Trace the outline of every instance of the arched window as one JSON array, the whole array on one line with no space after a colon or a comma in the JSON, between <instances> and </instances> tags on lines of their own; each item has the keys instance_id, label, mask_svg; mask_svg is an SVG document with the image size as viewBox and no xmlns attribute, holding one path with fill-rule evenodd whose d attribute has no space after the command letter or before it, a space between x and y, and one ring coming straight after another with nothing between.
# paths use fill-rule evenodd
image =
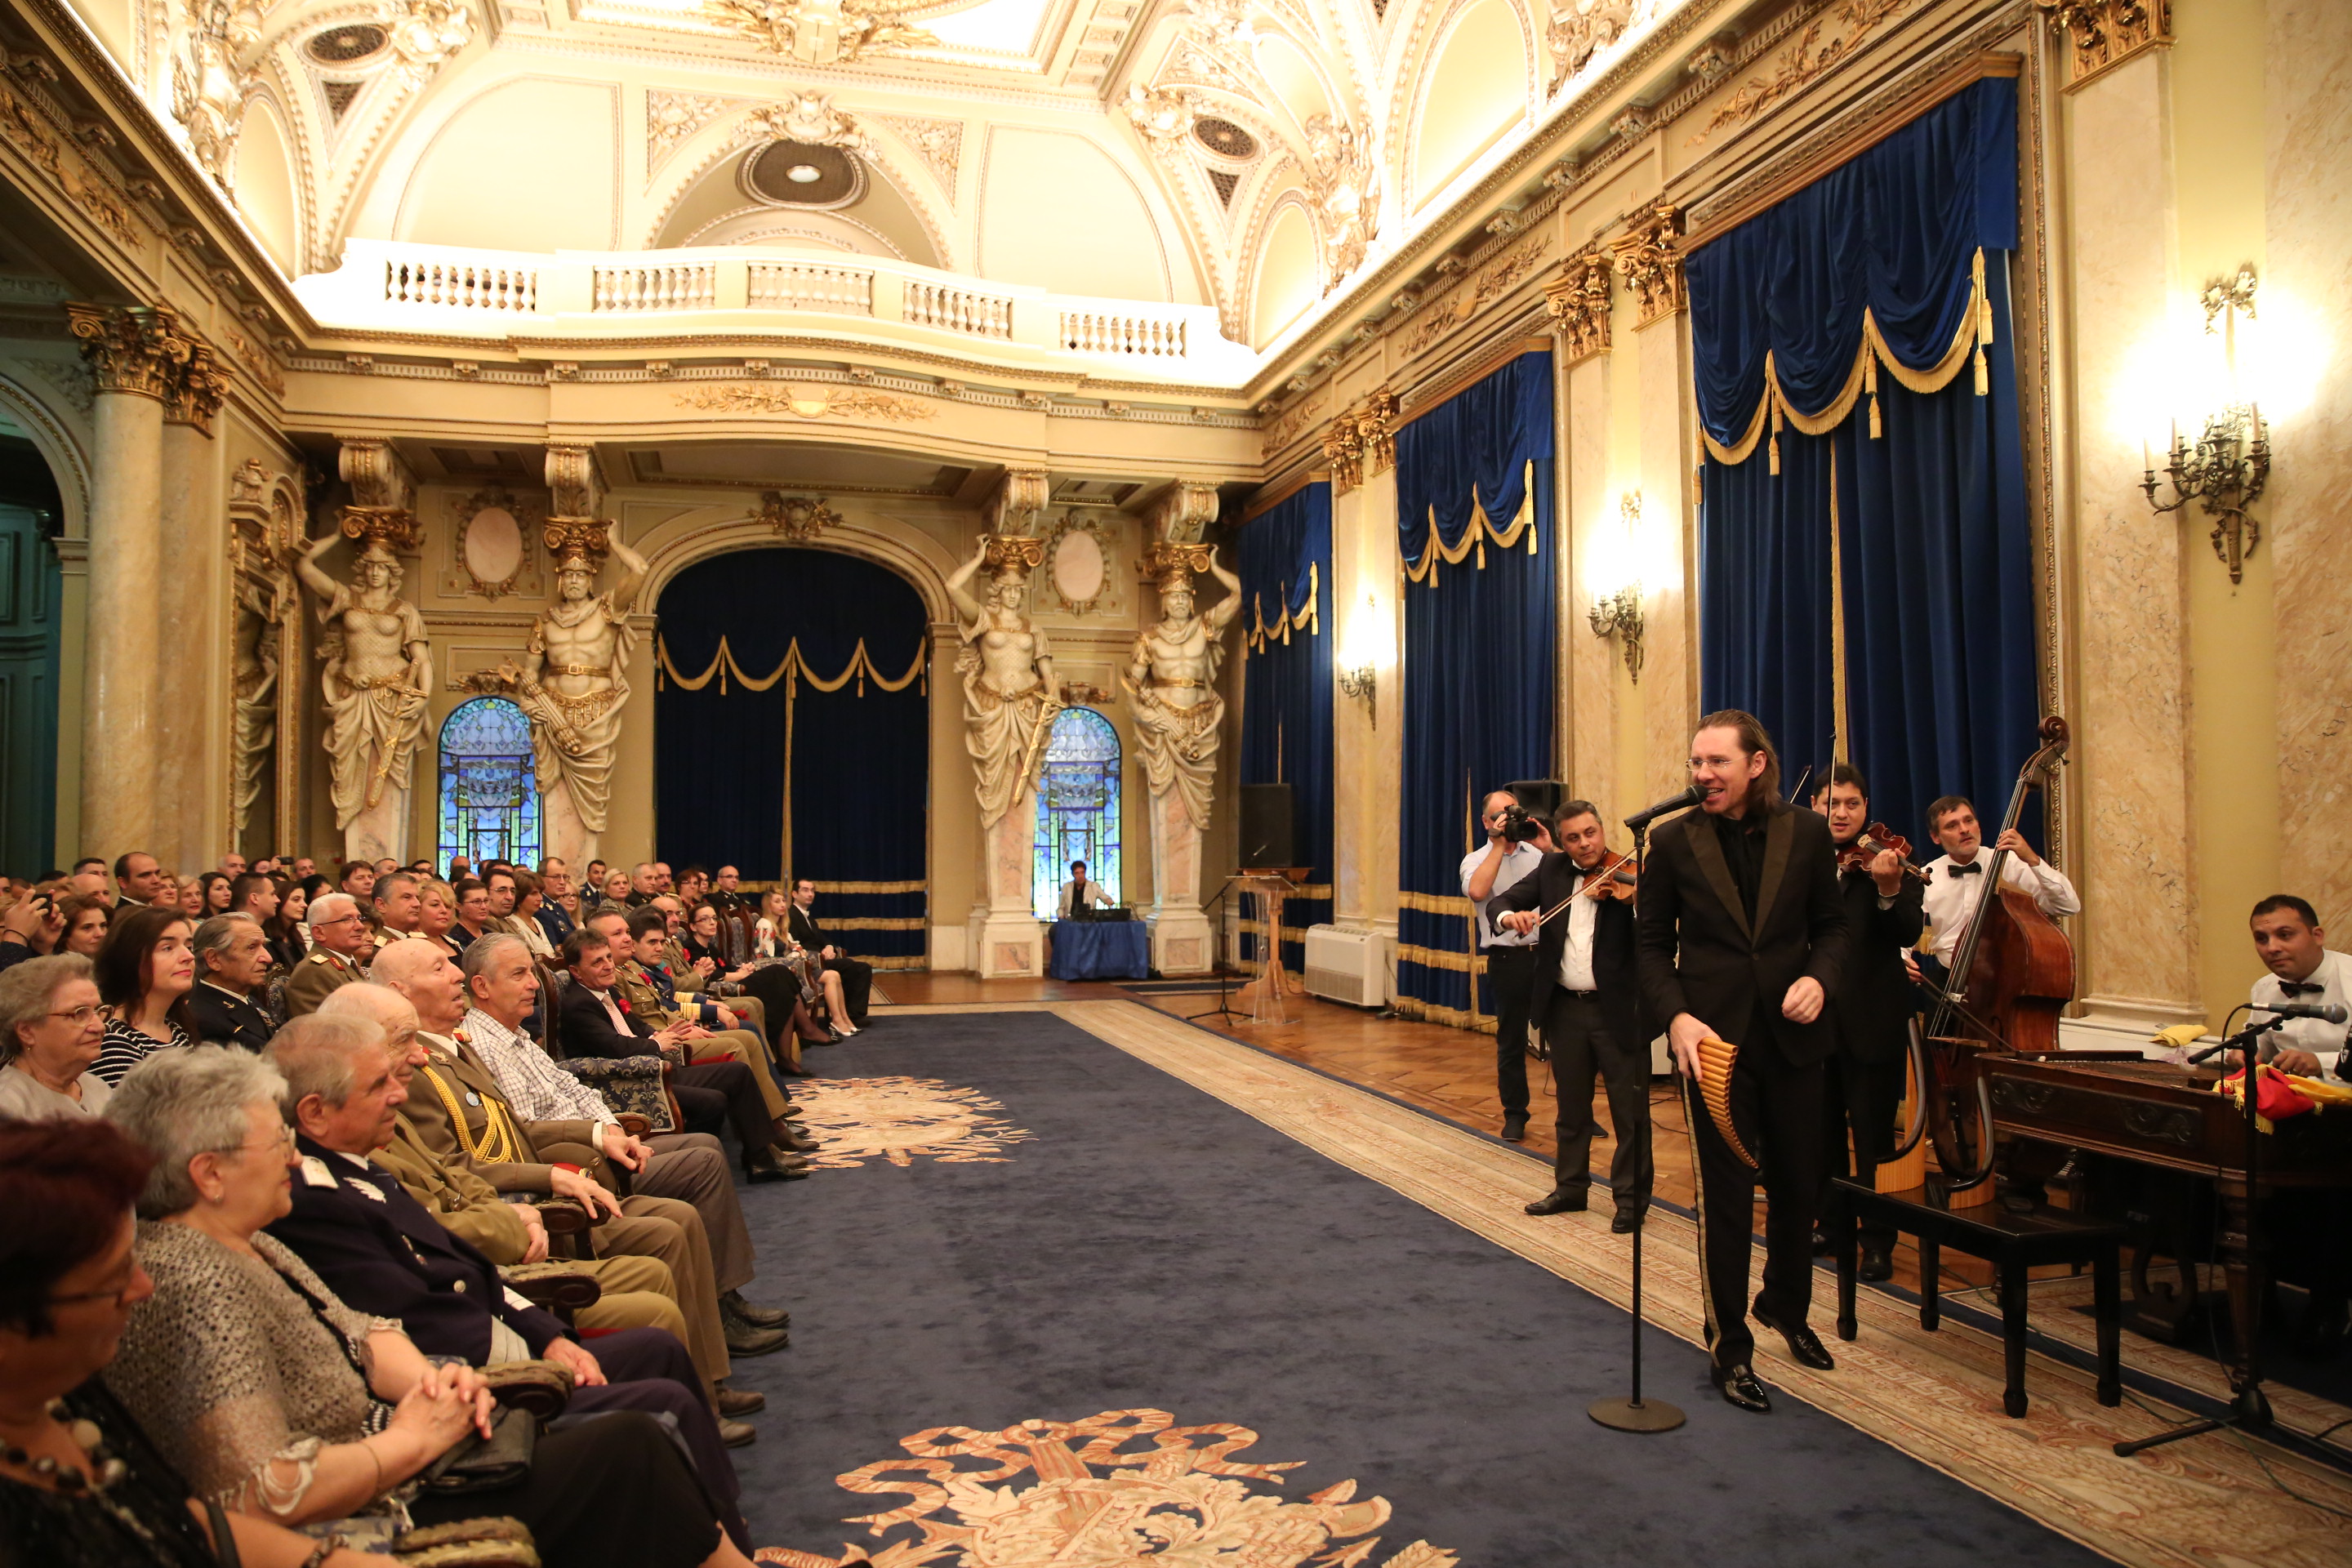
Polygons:
<instances>
[{"instance_id":1,"label":"arched window","mask_svg":"<svg viewBox=\"0 0 2352 1568\"><path fill-rule=\"evenodd\" d=\"M508 699L484 696L459 704L444 723L439 734L438 863L443 866L460 854L478 864L489 858L535 868L541 853L541 814L529 721L519 706Z\"/></svg>"},{"instance_id":2,"label":"arched window","mask_svg":"<svg viewBox=\"0 0 2352 1568\"><path fill-rule=\"evenodd\" d=\"M1066 708L1057 714L1051 727L1038 794L1038 813L1033 878L1033 910L1039 919L1053 919L1070 861L1085 860L1090 878L1116 900L1120 895L1120 744L1110 721L1088 708Z\"/></svg>"}]
</instances>

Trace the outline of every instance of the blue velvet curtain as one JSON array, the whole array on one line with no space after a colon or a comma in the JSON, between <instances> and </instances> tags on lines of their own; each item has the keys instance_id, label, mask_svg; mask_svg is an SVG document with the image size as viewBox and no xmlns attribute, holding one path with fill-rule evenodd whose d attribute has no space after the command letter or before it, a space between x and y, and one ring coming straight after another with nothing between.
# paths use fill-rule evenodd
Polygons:
<instances>
[{"instance_id":1,"label":"blue velvet curtain","mask_svg":"<svg viewBox=\"0 0 2352 1568\"><path fill-rule=\"evenodd\" d=\"M1692 254L1687 262L1698 409L1705 439L1700 545L1702 706L1748 708L1775 734L1788 776L1827 763L1836 740L1832 595L1842 590L1849 754L1871 782L1874 812L1902 834L1924 841L1923 806L1941 793L1966 793L1996 812L2036 737L2038 645L2006 273L2017 235L2014 80L1992 78L1971 86L1807 188Z\"/></svg>"},{"instance_id":2,"label":"blue velvet curtain","mask_svg":"<svg viewBox=\"0 0 2352 1568\"><path fill-rule=\"evenodd\" d=\"M1294 861L1311 868L1306 882L1311 892L1286 900L1284 925L1300 931L1330 921L1334 808L1332 550L1330 487L1319 482L1307 486L1246 522L1238 532L1237 548L1244 645L1240 779L1243 784L1287 783L1292 787ZM1296 973L1304 969L1303 941L1283 941L1283 963Z\"/></svg>"},{"instance_id":3,"label":"blue velvet curtain","mask_svg":"<svg viewBox=\"0 0 2352 1568\"><path fill-rule=\"evenodd\" d=\"M1493 1014L1491 998L1473 1012L1469 981L1474 938L1459 878L1461 859L1481 837L1476 803L1485 793L1517 779L1547 777L1553 772L1556 649L1552 356L1527 353L1398 431L1396 455L1400 542L1410 577L1405 592L1403 777L1397 990L1401 1011L1463 1026Z\"/></svg>"},{"instance_id":4,"label":"blue velvet curtain","mask_svg":"<svg viewBox=\"0 0 2352 1568\"><path fill-rule=\"evenodd\" d=\"M661 595L655 719L657 853L674 866L736 864L749 881L807 876L820 883L818 919L877 967L919 967L927 950L927 851L929 805L928 616L913 586L886 568L830 551L776 547L716 556L680 572ZM783 865L788 797L793 865Z\"/></svg>"}]
</instances>

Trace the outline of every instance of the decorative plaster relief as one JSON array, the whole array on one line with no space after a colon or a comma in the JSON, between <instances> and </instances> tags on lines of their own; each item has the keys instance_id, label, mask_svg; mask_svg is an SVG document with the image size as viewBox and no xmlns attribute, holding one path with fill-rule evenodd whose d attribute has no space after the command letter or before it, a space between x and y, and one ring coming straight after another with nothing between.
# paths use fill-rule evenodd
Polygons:
<instances>
[{"instance_id":1,"label":"decorative plaster relief","mask_svg":"<svg viewBox=\"0 0 2352 1568\"><path fill-rule=\"evenodd\" d=\"M649 188L653 178L684 143L730 109L748 100L714 95L649 89L646 96L646 170Z\"/></svg>"},{"instance_id":2,"label":"decorative plaster relief","mask_svg":"<svg viewBox=\"0 0 2352 1568\"><path fill-rule=\"evenodd\" d=\"M441 592L454 595L470 593L493 599L518 593L531 597L543 596L547 591L541 558L530 542L544 521L547 508L534 496L519 497L504 488L489 488L452 500L446 563L441 578Z\"/></svg>"},{"instance_id":3,"label":"decorative plaster relief","mask_svg":"<svg viewBox=\"0 0 2352 1568\"><path fill-rule=\"evenodd\" d=\"M676 395L677 407L716 413L786 415L803 419L839 417L899 422L931 419L937 412L928 403L866 388L782 385L723 385L697 387Z\"/></svg>"},{"instance_id":4,"label":"decorative plaster relief","mask_svg":"<svg viewBox=\"0 0 2352 1568\"><path fill-rule=\"evenodd\" d=\"M1876 28L1909 7L1915 0L1843 0L1831 19L1837 30L1826 44L1822 42L1825 20L1816 17L1776 63L1769 75L1751 78L1727 100L1686 146L1700 146L1716 132L1728 126L1745 126L1768 110L1810 86L1854 53Z\"/></svg>"}]
</instances>

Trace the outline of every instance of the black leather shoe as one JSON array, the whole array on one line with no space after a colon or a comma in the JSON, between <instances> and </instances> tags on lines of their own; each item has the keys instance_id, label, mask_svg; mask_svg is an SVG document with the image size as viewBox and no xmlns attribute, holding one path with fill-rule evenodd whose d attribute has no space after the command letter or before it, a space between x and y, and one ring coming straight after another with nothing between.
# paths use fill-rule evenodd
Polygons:
<instances>
[{"instance_id":1,"label":"black leather shoe","mask_svg":"<svg viewBox=\"0 0 2352 1568\"><path fill-rule=\"evenodd\" d=\"M1889 1248L1874 1247L1863 1248L1856 1271L1858 1279L1866 1282L1883 1282L1892 1279L1893 1268Z\"/></svg>"},{"instance_id":2,"label":"black leather shoe","mask_svg":"<svg viewBox=\"0 0 2352 1568\"><path fill-rule=\"evenodd\" d=\"M1623 1235L1631 1234L1640 1227L1643 1216L1639 1213L1621 1211L1613 1215L1611 1226L1612 1234Z\"/></svg>"},{"instance_id":3,"label":"black leather shoe","mask_svg":"<svg viewBox=\"0 0 2352 1568\"><path fill-rule=\"evenodd\" d=\"M1727 1368L1710 1368L1710 1381L1725 1400L1738 1408L1755 1413L1770 1413L1771 1405L1767 1391L1747 1364L1741 1363Z\"/></svg>"},{"instance_id":4,"label":"black leather shoe","mask_svg":"<svg viewBox=\"0 0 2352 1568\"><path fill-rule=\"evenodd\" d=\"M1544 1197L1525 1205L1524 1212L1530 1215L1549 1215L1570 1212L1581 1212L1589 1207L1589 1194L1582 1191L1569 1191L1565 1189L1556 1189Z\"/></svg>"},{"instance_id":5,"label":"black leather shoe","mask_svg":"<svg viewBox=\"0 0 2352 1568\"><path fill-rule=\"evenodd\" d=\"M1517 1142L1525 1140L1528 1119L1525 1113L1506 1112L1501 1135L1504 1141Z\"/></svg>"},{"instance_id":6,"label":"black leather shoe","mask_svg":"<svg viewBox=\"0 0 2352 1568\"><path fill-rule=\"evenodd\" d=\"M811 1173L804 1163L795 1168L788 1168L778 1164L772 1157L746 1162L745 1175L748 1183L752 1184L807 1179Z\"/></svg>"},{"instance_id":7,"label":"black leather shoe","mask_svg":"<svg viewBox=\"0 0 2352 1568\"><path fill-rule=\"evenodd\" d=\"M1824 1257L1829 1255L1834 1245L1832 1240L1820 1226L1816 1225L1813 1228L1811 1236L1811 1252L1814 1257Z\"/></svg>"},{"instance_id":8,"label":"black leather shoe","mask_svg":"<svg viewBox=\"0 0 2352 1568\"><path fill-rule=\"evenodd\" d=\"M1783 1325L1759 1307L1750 1313L1757 1322L1781 1334L1793 1359L1804 1365L1818 1370L1833 1370L1835 1363L1833 1358L1812 1331L1803 1324L1790 1326Z\"/></svg>"},{"instance_id":9,"label":"black leather shoe","mask_svg":"<svg viewBox=\"0 0 2352 1568\"><path fill-rule=\"evenodd\" d=\"M761 1328L784 1328L790 1325L790 1313L783 1310L758 1306L749 1302L737 1291L731 1290L719 1295L720 1307L727 1316Z\"/></svg>"}]
</instances>

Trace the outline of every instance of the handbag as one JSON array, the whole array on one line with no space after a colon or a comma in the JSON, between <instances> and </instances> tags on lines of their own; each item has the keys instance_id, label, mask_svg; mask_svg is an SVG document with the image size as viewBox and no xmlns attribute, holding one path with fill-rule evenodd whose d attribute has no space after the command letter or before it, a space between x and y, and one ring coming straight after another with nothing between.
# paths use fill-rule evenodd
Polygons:
<instances>
[{"instance_id":1,"label":"handbag","mask_svg":"<svg viewBox=\"0 0 2352 1568\"><path fill-rule=\"evenodd\" d=\"M418 1528L397 1534L388 1544L394 1559L405 1568L541 1568L530 1531L517 1519L489 1517Z\"/></svg>"},{"instance_id":2,"label":"handbag","mask_svg":"<svg viewBox=\"0 0 2352 1568\"><path fill-rule=\"evenodd\" d=\"M538 1417L519 1407L501 1407L494 1416L491 1434L487 1439L474 1432L450 1448L424 1471L419 1479L425 1492L439 1495L455 1495L495 1491L517 1485L529 1477L539 1431Z\"/></svg>"}]
</instances>

